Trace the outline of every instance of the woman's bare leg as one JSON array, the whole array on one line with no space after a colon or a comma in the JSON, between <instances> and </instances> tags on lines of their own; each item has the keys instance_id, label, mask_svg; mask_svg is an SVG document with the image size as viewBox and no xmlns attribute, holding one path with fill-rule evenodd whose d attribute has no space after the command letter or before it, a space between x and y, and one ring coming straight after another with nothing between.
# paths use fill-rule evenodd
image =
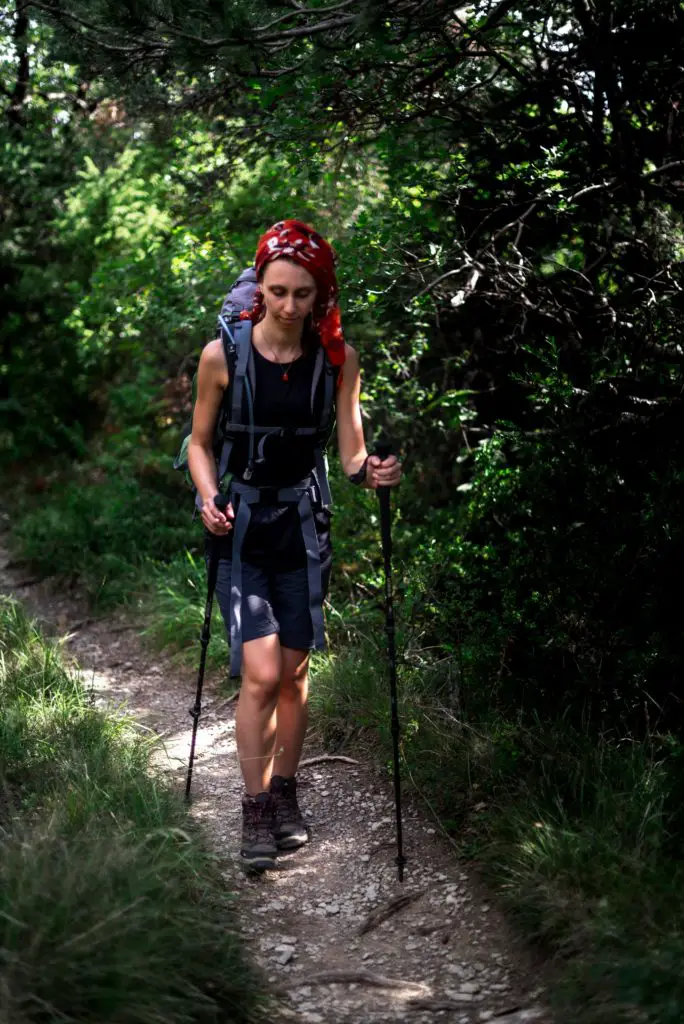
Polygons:
<instances>
[{"instance_id":1,"label":"woman's bare leg","mask_svg":"<svg viewBox=\"0 0 684 1024\"><path fill-rule=\"evenodd\" d=\"M308 680L309 652L281 647L281 670L276 710L277 732L276 748L277 752L273 773L288 778L295 775L300 758L308 722Z\"/></svg>"},{"instance_id":2,"label":"woman's bare leg","mask_svg":"<svg viewBox=\"0 0 684 1024\"><path fill-rule=\"evenodd\" d=\"M247 794L254 796L269 789L276 743L276 712L283 659L277 633L268 636L245 642L242 653L242 679L236 715L236 738L239 760Z\"/></svg>"}]
</instances>

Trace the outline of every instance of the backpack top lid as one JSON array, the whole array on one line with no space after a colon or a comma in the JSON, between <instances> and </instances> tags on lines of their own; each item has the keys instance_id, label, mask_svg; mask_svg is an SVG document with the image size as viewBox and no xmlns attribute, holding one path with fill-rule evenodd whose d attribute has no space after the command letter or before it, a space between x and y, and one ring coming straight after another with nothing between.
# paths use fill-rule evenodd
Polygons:
<instances>
[{"instance_id":1,"label":"backpack top lid","mask_svg":"<svg viewBox=\"0 0 684 1024\"><path fill-rule=\"evenodd\" d=\"M220 332L222 319L228 323L240 318L240 314L244 311L252 309L257 285L257 277L255 268L251 266L242 271L224 299L218 319L217 328Z\"/></svg>"}]
</instances>

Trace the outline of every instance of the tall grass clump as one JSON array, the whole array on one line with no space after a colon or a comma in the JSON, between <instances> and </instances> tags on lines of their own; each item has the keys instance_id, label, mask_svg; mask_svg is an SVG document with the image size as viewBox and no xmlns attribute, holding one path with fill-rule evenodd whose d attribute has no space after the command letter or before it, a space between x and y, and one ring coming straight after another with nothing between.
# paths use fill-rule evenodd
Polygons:
<instances>
[{"instance_id":1,"label":"tall grass clump","mask_svg":"<svg viewBox=\"0 0 684 1024\"><path fill-rule=\"evenodd\" d=\"M257 979L244 959L236 928L232 893L225 892L217 866L191 828L181 798L149 770L150 743L141 739L130 722L97 708L78 677L64 669L56 645L45 641L17 603L5 598L0 601L0 979L3 1024L51 1024L56 1022L151 1024L244 1024L264 1018L264 1002L257 992Z\"/></svg>"},{"instance_id":2,"label":"tall grass clump","mask_svg":"<svg viewBox=\"0 0 684 1024\"><path fill-rule=\"evenodd\" d=\"M30 563L41 576L55 576L68 583L78 583L91 605L101 610L130 602L146 588L154 561L170 559L194 540L199 545L199 532L191 523L192 504L186 493L177 493L178 483L169 466L156 467L163 459L156 457L155 472L136 477L136 468L124 459L114 469L107 458L64 478L41 501L28 509L12 526L11 543L16 554Z\"/></svg>"},{"instance_id":3,"label":"tall grass clump","mask_svg":"<svg viewBox=\"0 0 684 1024\"><path fill-rule=\"evenodd\" d=\"M207 576L204 558L186 549L168 562L157 564L151 571L149 585L141 608L142 616L146 624L144 634L153 647L177 652L180 657L189 660L198 658L198 640L204 620L207 592ZM217 601L214 599L212 612L211 641L207 651L207 666L217 668L227 663L229 649L224 624Z\"/></svg>"}]
</instances>

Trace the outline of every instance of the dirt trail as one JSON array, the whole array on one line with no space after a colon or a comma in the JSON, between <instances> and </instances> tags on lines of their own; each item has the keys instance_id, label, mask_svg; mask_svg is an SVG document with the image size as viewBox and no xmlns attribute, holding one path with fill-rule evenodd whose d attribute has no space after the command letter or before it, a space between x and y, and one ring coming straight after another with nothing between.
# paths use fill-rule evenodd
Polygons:
<instances>
[{"instance_id":1,"label":"dirt trail","mask_svg":"<svg viewBox=\"0 0 684 1024\"><path fill-rule=\"evenodd\" d=\"M279 870L255 880L245 877L238 864L241 783L234 740L234 704L218 696L216 681L209 678L199 732L191 814L200 822L220 859L227 885L240 893L237 908L245 941L273 989L283 992L280 1007L270 1024L380 1024L406 1020L416 1024L494 1022L498 1024L551 1023L540 981L540 967L522 947L501 915L414 802L405 800L405 851L408 860L403 887L396 878L392 781L367 763L320 762L300 770L301 803L311 822L314 839L308 847L279 858ZM147 653L137 634L137 625L117 616L93 621L78 603L46 583L37 583L0 548L0 593L12 593L54 631L70 635L65 645L93 685L98 701L119 707L123 701L140 724L163 737L156 762L180 787L184 783L190 731L188 709L194 698L195 670L180 668L169 659ZM410 898L381 924L368 916L380 908L391 909L398 895ZM324 753L307 745L304 760ZM375 924L361 934L363 923Z\"/></svg>"}]
</instances>

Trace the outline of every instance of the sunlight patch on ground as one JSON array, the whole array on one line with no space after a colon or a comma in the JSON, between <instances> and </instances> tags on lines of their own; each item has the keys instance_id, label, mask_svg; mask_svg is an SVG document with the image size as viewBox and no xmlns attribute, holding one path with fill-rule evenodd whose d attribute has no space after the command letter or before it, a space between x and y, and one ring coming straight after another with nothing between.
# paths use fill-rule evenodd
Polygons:
<instances>
[{"instance_id":1,"label":"sunlight patch on ground","mask_svg":"<svg viewBox=\"0 0 684 1024\"><path fill-rule=\"evenodd\" d=\"M227 766L236 755L236 747L233 722L220 722L203 726L200 720L195 751L195 767L205 777L217 778L225 773ZM189 759L192 728L192 723L188 715L188 726L170 734L163 735L160 749L153 761L163 768L174 769L182 765L187 765ZM221 757L208 760L219 745Z\"/></svg>"}]
</instances>

